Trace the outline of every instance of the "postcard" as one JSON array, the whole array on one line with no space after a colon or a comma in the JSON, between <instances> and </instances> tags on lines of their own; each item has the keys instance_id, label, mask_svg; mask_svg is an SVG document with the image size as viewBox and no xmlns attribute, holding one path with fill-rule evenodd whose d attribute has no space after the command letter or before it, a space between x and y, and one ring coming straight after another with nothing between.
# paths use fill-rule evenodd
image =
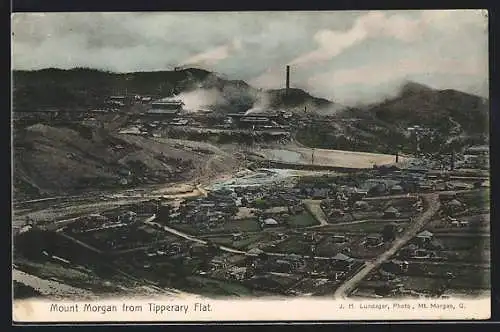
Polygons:
<instances>
[{"instance_id":1,"label":"postcard","mask_svg":"<svg viewBox=\"0 0 500 332\"><path fill-rule=\"evenodd\" d=\"M13 319L14 323L133 322L376 321L381 320L481 320L490 318L490 225L488 15L487 10L403 10L389 11L165 12L101 12L14 13L12 17L12 152Z\"/></svg>"}]
</instances>

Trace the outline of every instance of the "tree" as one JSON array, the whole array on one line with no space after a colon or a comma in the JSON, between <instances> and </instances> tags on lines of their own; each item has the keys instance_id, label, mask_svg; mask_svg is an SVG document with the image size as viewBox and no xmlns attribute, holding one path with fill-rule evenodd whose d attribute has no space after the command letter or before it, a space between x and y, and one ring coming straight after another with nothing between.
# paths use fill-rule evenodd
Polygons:
<instances>
[{"instance_id":1,"label":"tree","mask_svg":"<svg viewBox=\"0 0 500 332\"><path fill-rule=\"evenodd\" d=\"M267 208L268 204L267 203L264 199L257 199L256 201L255 199L255 204L256 208L261 209L263 209Z\"/></svg>"},{"instance_id":2,"label":"tree","mask_svg":"<svg viewBox=\"0 0 500 332\"><path fill-rule=\"evenodd\" d=\"M392 225L386 225L383 230L382 235L383 235L383 239L385 242L389 242L394 240L396 236L396 226L391 224Z\"/></svg>"}]
</instances>

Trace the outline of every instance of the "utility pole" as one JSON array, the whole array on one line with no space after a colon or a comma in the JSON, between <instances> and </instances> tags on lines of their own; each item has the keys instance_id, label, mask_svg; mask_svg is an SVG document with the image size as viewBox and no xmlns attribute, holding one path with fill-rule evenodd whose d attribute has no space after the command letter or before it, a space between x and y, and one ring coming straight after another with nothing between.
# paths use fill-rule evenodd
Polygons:
<instances>
[{"instance_id":1,"label":"utility pole","mask_svg":"<svg viewBox=\"0 0 500 332\"><path fill-rule=\"evenodd\" d=\"M455 152L456 151L452 150L451 155L450 166L450 170L454 171L452 170L454 170L455 158Z\"/></svg>"}]
</instances>

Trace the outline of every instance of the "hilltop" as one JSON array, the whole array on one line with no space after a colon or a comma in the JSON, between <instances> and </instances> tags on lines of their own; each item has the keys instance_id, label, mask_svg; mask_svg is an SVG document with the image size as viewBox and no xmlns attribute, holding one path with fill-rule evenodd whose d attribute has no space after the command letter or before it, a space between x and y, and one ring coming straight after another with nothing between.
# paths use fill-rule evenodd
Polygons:
<instances>
[{"instance_id":1,"label":"hilltop","mask_svg":"<svg viewBox=\"0 0 500 332\"><path fill-rule=\"evenodd\" d=\"M441 153L450 148L450 142L458 146L462 146L470 144L488 144L489 134L489 109L488 100L478 96L451 89L439 90L414 82L408 82L401 87L397 95L386 100L361 107L346 108L330 117L320 125L308 126L298 131L297 137L304 145L326 148L364 151L369 152L392 153L399 149L402 144L409 152L414 151L414 142L408 136L407 127L415 125L419 125L431 129L434 134L422 141L422 148L430 153Z\"/></svg>"},{"instance_id":2,"label":"hilltop","mask_svg":"<svg viewBox=\"0 0 500 332\"><path fill-rule=\"evenodd\" d=\"M447 128L459 125L465 134L479 134L487 132L488 125L489 109L488 101L478 96L451 89L439 90L428 87L424 85L412 82L408 82L402 86L399 94L395 97L374 105L368 105L367 110L375 114L378 119L391 123L399 123L403 126L405 125L418 124L430 126L444 126Z\"/></svg>"}]
</instances>

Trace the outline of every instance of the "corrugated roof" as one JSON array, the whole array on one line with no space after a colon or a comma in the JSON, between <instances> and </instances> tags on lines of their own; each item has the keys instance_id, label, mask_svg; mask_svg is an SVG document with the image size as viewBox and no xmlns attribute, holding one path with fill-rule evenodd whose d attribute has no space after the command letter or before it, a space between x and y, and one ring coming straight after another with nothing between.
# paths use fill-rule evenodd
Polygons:
<instances>
[{"instance_id":1,"label":"corrugated roof","mask_svg":"<svg viewBox=\"0 0 500 332\"><path fill-rule=\"evenodd\" d=\"M275 219L271 218L267 218L269 219L265 219L264 222L265 224L272 225L277 225L278 223Z\"/></svg>"},{"instance_id":2,"label":"corrugated roof","mask_svg":"<svg viewBox=\"0 0 500 332\"><path fill-rule=\"evenodd\" d=\"M430 232L426 230L425 230L421 232L416 236L419 237L429 237L433 236L433 233Z\"/></svg>"},{"instance_id":3,"label":"corrugated roof","mask_svg":"<svg viewBox=\"0 0 500 332\"><path fill-rule=\"evenodd\" d=\"M164 109L151 109L147 111L147 114L175 114L179 112L179 110L177 109L172 110Z\"/></svg>"},{"instance_id":4,"label":"corrugated roof","mask_svg":"<svg viewBox=\"0 0 500 332\"><path fill-rule=\"evenodd\" d=\"M353 261L354 259L342 253L339 253L333 257L334 260L345 261Z\"/></svg>"},{"instance_id":5,"label":"corrugated roof","mask_svg":"<svg viewBox=\"0 0 500 332\"><path fill-rule=\"evenodd\" d=\"M395 207L391 206L387 208L384 212L389 213L397 213L398 211Z\"/></svg>"}]
</instances>

